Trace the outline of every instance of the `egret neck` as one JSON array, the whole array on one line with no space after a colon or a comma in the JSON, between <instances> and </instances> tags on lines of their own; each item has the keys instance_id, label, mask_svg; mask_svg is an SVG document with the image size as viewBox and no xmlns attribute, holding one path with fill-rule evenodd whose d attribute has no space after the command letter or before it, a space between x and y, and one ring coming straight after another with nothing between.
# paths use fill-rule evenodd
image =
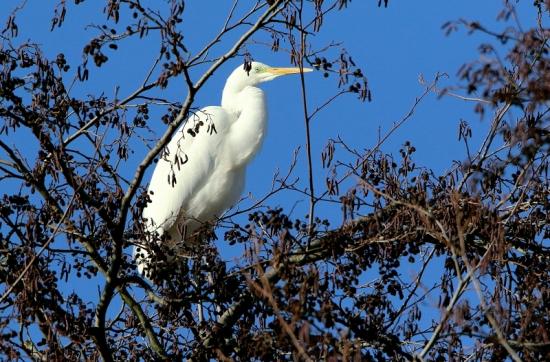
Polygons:
<instances>
[{"instance_id":1,"label":"egret neck","mask_svg":"<svg viewBox=\"0 0 550 362\"><path fill-rule=\"evenodd\" d=\"M237 83L230 86L226 85L223 92L222 101L222 107L234 116L232 125L228 134L227 151L230 155L232 160L232 167L239 168L245 166L255 155L260 148L266 132L267 120L267 113L265 96L263 91L258 87L247 85L241 88L238 86L242 85Z\"/></svg>"}]
</instances>

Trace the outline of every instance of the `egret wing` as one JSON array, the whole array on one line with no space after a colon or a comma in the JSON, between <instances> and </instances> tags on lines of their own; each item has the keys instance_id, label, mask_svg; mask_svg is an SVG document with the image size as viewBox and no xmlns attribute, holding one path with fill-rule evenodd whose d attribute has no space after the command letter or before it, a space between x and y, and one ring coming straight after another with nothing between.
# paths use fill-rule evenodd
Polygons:
<instances>
[{"instance_id":1,"label":"egret wing","mask_svg":"<svg viewBox=\"0 0 550 362\"><path fill-rule=\"evenodd\" d=\"M205 182L207 182L215 167L224 133L230 126L230 115L221 107L207 107L189 117L187 121L175 134L163 152L154 170L148 190L151 201L144 210L143 215L147 220L149 231L158 231L161 235L175 224L185 211L193 197ZM194 215L185 215L192 218Z\"/></svg>"}]
</instances>

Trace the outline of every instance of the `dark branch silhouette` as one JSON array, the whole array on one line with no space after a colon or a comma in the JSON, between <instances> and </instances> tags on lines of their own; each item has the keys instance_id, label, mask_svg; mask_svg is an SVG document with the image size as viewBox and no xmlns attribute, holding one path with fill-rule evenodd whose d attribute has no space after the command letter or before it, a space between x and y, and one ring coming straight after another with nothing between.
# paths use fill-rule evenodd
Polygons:
<instances>
[{"instance_id":1,"label":"dark branch silhouette","mask_svg":"<svg viewBox=\"0 0 550 362\"><path fill-rule=\"evenodd\" d=\"M63 53L50 58L37 41L19 36L24 10L37 5L23 0L2 16L0 70L0 355L3 360L369 360L546 360L550 358L550 278L550 212L548 171L550 150L550 29L546 28L550 2L534 1L521 22L514 3L504 2L497 17L504 31L467 19L450 20L441 30L453 37L470 36L480 41L478 60L465 59L456 78L438 73L431 82L421 79L420 93L375 143L354 148L336 134L318 156L311 147L311 127L339 97L354 96L360 101L372 100L366 73L342 47L345 38L319 45L315 38L334 17L345 18L355 2L339 0L233 2L217 32L194 52L187 42L193 35L182 30L190 2L173 0L146 5L139 0L107 0L89 5L99 14L79 23L94 35L82 41L82 59L71 63ZM254 57L251 44L286 53L294 66L315 68L336 86L332 95L316 104L309 99L314 91L304 76L300 78L306 169L298 170L296 153L288 170L276 173L266 195L244 206L239 205L196 234L198 244L184 246L180 255L145 230L142 212L148 201L145 174L164 153L168 141L196 110L195 98L225 62L238 57L247 65ZM442 173L415 161L416 147L408 140L393 155L382 148L431 96L449 97L477 113L488 126L483 134L464 120L457 121L458 139L464 143L464 154ZM136 88L110 94L89 85L117 57L120 46L133 43L157 45L158 51L145 60ZM52 6L51 34L70 25L65 21L83 1ZM274 207L273 195L298 195L308 203L308 215L295 218L292 205ZM150 279L138 274L131 247L145 244L151 252ZM170 99L160 94L172 83L183 88L182 99ZM236 249L241 257L226 261L216 245ZM153 119L165 123L162 136L152 133ZM379 12L398 3L375 0ZM87 24L100 16L102 24Z\"/></svg>"}]
</instances>

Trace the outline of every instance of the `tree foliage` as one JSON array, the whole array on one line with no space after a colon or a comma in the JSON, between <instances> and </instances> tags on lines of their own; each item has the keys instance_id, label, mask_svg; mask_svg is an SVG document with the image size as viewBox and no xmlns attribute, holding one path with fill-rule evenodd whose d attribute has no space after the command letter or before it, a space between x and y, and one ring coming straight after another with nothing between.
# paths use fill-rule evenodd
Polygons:
<instances>
[{"instance_id":1,"label":"tree foliage","mask_svg":"<svg viewBox=\"0 0 550 362\"><path fill-rule=\"evenodd\" d=\"M541 360L550 358L550 251L548 162L550 141L550 31L547 27L550 1L534 1L529 26L520 25L513 2L504 2L498 19L508 26L501 32L465 18L442 26L450 34L463 28L488 40L478 48L482 56L472 63L466 58L455 87L439 88L440 75L430 82L407 114L375 144L356 151L338 138L329 141L321 157L326 173L326 189L314 189L313 158L309 133L310 121L320 114L305 108L304 121L309 177L305 185L292 181L292 172L277 175L270 193L251 208L227 214L212 228L204 230L200 249L191 247L184 259L156 241L148 243L156 261L149 281L138 274L130 251L136 240L148 240L140 213L147 202L145 173L193 110L195 97L217 68L232 57L243 56L246 64L252 57L245 45L252 40L270 38L273 52L287 46L291 64L313 67L340 81L334 97L352 94L367 102L372 96L365 76L351 56L332 45L315 48L310 41L330 19L326 14L343 17L354 8L352 1L292 0L257 1L246 11L236 2L220 32L201 50L191 53L186 43L191 34L183 33L180 26L186 15L185 1L104 0L105 24L93 25L97 35L82 44L82 61L70 64L62 53L50 59L37 43L19 37L18 17L22 8L34 5L24 2L7 17L0 50L0 279L3 283L0 304L0 353L5 359L78 360L160 359L315 360ZM456 125L466 152L441 175L414 161L416 147L407 141L396 156L382 152L382 144L409 119L426 95L434 94L468 101L490 126L484 135L474 134L466 121ZM74 94L73 85L85 84L115 56L122 43L158 39L158 53L144 72L142 85L126 95ZM304 218L292 217L290 209L268 207L272 194L299 191L309 200L309 214ZM55 7L50 29L55 32L83 1L61 2ZM186 87L185 99L163 100L161 91L174 81ZM132 173L126 170L137 139L149 150ZM158 114L167 127L163 135L149 141L151 113ZM224 260L215 245L243 251L238 263ZM341 223L322 213L328 206L342 215ZM25 145L14 145L10 140L15 134L28 140ZM479 150L471 149L472 137L481 140ZM237 39L223 51L216 45ZM380 10L397 4L379 1ZM412 268L418 272L411 277L403 272ZM332 97L320 108L332 106Z\"/></svg>"}]
</instances>

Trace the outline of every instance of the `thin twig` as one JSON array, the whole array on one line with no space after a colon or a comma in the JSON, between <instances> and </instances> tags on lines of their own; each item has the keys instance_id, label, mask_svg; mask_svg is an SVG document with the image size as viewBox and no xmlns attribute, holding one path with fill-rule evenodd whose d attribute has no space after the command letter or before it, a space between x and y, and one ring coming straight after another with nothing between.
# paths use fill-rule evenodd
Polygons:
<instances>
[{"instance_id":1,"label":"thin twig","mask_svg":"<svg viewBox=\"0 0 550 362\"><path fill-rule=\"evenodd\" d=\"M4 302L4 301L11 293L17 285L23 278L29 270L34 263L41 255L47 248L52 241L53 241L66 217L67 217L72 207L75 200L76 193L74 193L71 198L64 212L47 241L44 243L37 253L33 255L31 259L23 269L21 273L11 285L3 294L0 298L0 303Z\"/></svg>"},{"instance_id":2,"label":"thin twig","mask_svg":"<svg viewBox=\"0 0 550 362\"><path fill-rule=\"evenodd\" d=\"M300 68L300 73L301 91L304 119L306 142L306 154L308 165L309 199L308 228L308 237L310 242L313 236L315 207L316 202L314 184L313 167L311 145L311 137L310 124L311 118L308 111L306 85L303 70L303 60L306 55L306 37L307 35L305 31L300 30L300 48L297 53L300 55L298 59L298 65ZM303 2L300 2L300 6L298 10L299 25L300 29L303 22Z\"/></svg>"}]
</instances>

